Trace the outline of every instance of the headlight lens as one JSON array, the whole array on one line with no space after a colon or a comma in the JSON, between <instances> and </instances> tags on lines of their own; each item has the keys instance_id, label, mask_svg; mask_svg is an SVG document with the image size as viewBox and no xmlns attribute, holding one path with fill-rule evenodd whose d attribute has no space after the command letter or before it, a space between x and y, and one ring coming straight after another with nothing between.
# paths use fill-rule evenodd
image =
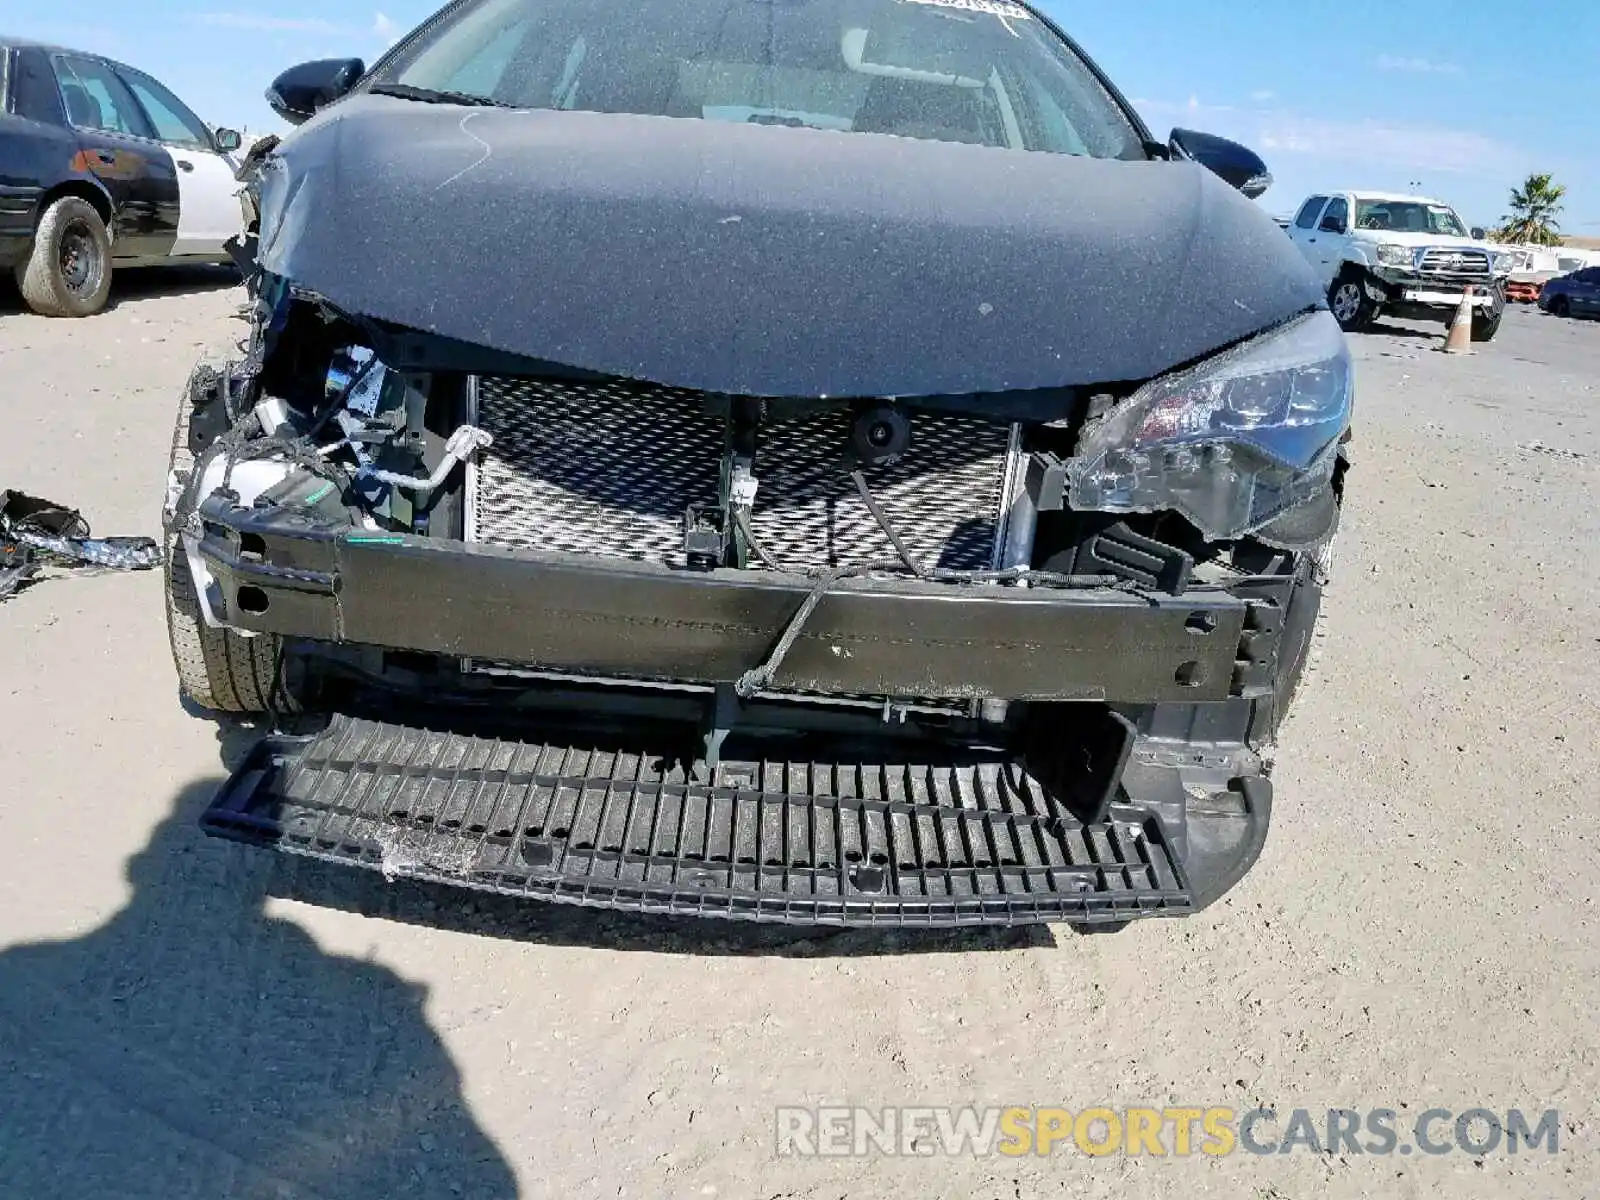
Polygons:
<instances>
[{"instance_id":1,"label":"headlight lens","mask_svg":"<svg viewBox=\"0 0 1600 1200\"><path fill-rule=\"evenodd\" d=\"M1256 530L1289 509L1317 496L1331 481L1339 438L1351 422L1354 372L1345 337L1330 313L1320 310L1188 370L1150 382L1085 433L1078 455L1067 463L1071 502L1076 509L1116 512L1179 511L1212 540L1234 540Z\"/></svg>"},{"instance_id":2,"label":"headlight lens","mask_svg":"<svg viewBox=\"0 0 1600 1200\"><path fill-rule=\"evenodd\" d=\"M1493 270L1495 274L1509 274L1515 267L1519 256L1514 252L1501 252L1494 255L1493 260Z\"/></svg>"},{"instance_id":3,"label":"headlight lens","mask_svg":"<svg viewBox=\"0 0 1600 1200\"><path fill-rule=\"evenodd\" d=\"M1408 268L1413 266L1413 253L1410 247L1397 244L1380 244L1377 248L1377 256L1380 264L1386 266Z\"/></svg>"}]
</instances>

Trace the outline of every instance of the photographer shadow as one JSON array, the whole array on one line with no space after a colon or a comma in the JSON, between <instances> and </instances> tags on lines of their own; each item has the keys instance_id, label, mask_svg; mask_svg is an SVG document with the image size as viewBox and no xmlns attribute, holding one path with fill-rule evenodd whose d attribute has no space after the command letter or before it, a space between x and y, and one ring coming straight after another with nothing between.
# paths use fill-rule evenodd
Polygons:
<instances>
[{"instance_id":1,"label":"photographer shadow","mask_svg":"<svg viewBox=\"0 0 1600 1200\"><path fill-rule=\"evenodd\" d=\"M0 1195L46 1200L86 1197L380 1200L409 1196L505 1200L518 1194L513 1171L467 1108L458 1070L425 1016L426 989L373 962L326 953L300 926L264 911L275 880L295 865L201 838L195 823L217 784L206 780L180 790L170 815L127 865L131 899L109 922L74 939L19 946L0 952L0 1074L10 1081L0 1111L6 1126L0 1160ZM257 735L242 730L224 735L226 761Z\"/></svg>"}]
</instances>

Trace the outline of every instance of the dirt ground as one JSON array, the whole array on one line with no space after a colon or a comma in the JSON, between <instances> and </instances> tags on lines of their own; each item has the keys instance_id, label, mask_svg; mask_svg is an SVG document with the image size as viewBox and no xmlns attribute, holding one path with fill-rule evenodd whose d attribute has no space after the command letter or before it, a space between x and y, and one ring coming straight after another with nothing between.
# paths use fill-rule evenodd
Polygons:
<instances>
[{"instance_id":1,"label":"dirt ground","mask_svg":"<svg viewBox=\"0 0 1600 1200\"><path fill-rule=\"evenodd\" d=\"M1356 469L1314 673L1280 747L1275 821L1262 862L1225 902L1198 917L1082 939L1064 931L920 937L854 933L800 940L722 923L685 926L486 901L312 867L202 838L194 824L213 787L254 735L189 714L176 697L157 574L53 576L0 607L0 1196L51 1198L725 1197L1251 1197L1576 1197L1600 1195L1595 1097L1600 1094L1600 799L1600 603L1600 327L1514 310L1500 339L1467 359L1434 353L1439 327L1390 325L1354 340L1360 360ZM128 278L111 312L83 321L45 321L0 297L0 483L79 505L98 533L155 534L177 391L199 346L227 335L241 293L217 275ZM1403 1123L1428 1107L1561 1112L1558 1153L1312 1154L1090 1158L1068 1145L1051 1157L778 1157L776 1105L1159 1106L1396 1109Z\"/></svg>"}]
</instances>

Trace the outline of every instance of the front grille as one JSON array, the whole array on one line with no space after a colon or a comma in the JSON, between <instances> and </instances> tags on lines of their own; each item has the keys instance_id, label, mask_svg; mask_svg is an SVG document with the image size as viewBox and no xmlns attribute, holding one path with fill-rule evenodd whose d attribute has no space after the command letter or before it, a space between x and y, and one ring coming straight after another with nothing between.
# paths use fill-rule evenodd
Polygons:
<instances>
[{"instance_id":1,"label":"front grille","mask_svg":"<svg viewBox=\"0 0 1600 1200\"><path fill-rule=\"evenodd\" d=\"M700 393L681 389L602 383L484 377L477 382L476 423L495 438L472 472L468 500L467 540L524 549L612 557L683 567L683 516L689 504L716 504L724 445L724 418L704 410ZM864 472L875 498L912 555L929 566L976 570L994 566L1002 533L1014 437L1011 425L954 414L917 414L911 448L899 463ZM797 569L858 565L894 559L894 549L856 492L842 459L850 417L829 411L765 425L755 466L759 487L751 522L757 539L780 564Z\"/></svg>"},{"instance_id":2,"label":"front grille","mask_svg":"<svg viewBox=\"0 0 1600 1200\"><path fill-rule=\"evenodd\" d=\"M1488 279L1492 273L1489 257L1485 252L1476 250L1457 250L1445 248L1424 250L1418 262L1418 269L1421 274L1440 276L1453 279Z\"/></svg>"}]
</instances>

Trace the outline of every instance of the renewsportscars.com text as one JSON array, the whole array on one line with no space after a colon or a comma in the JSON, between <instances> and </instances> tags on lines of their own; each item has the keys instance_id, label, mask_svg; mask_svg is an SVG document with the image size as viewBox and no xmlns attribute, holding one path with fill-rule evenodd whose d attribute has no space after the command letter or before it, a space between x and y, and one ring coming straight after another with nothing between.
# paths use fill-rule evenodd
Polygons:
<instances>
[{"instance_id":1,"label":"renewsportscars.com text","mask_svg":"<svg viewBox=\"0 0 1600 1200\"><path fill-rule=\"evenodd\" d=\"M776 1150L779 1156L822 1157L883 1156L1045 1156L1056 1153L1164 1157L1291 1154L1410 1155L1557 1153L1561 1117L1555 1109L1531 1117L1518 1108L1499 1113L1485 1108L1400 1110L1230 1108L1163 1106L1071 1110L1054 1107L909 1107L872 1109L857 1107L780 1107L776 1112Z\"/></svg>"}]
</instances>

